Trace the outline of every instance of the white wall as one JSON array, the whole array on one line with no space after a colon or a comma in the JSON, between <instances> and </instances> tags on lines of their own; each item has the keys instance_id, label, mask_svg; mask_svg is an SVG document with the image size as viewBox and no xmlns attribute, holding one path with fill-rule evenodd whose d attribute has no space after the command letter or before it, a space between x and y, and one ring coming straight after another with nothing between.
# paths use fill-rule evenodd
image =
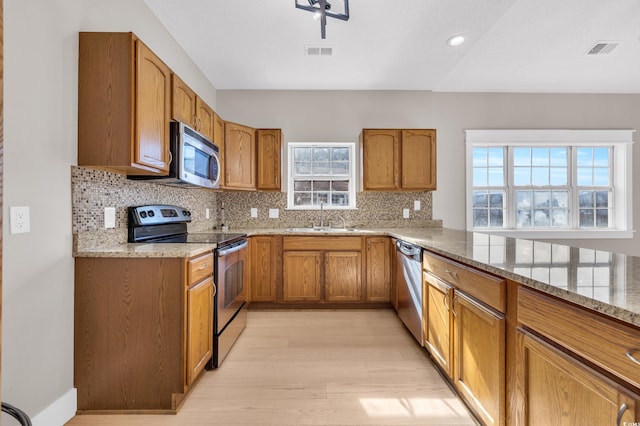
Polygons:
<instances>
[{"instance_id":1,"label":"white wall","mask_svg":"<svg viewBox=\"0 0 640 426\"><path fill-rule=\"evenodd\" d=\"M4 212L3 237L2 400L23 409L41 425L59 425L75 413L65 407L56 419L55 409L48 409L58 398L75 403L75 399L68 397L73 386L73 267L72 250L70 165L76 164L77 122L77 49L79 31L133 31L214 108L216 89L209 83L141 0L4 0ZM9 235L9 206L29 206L31 210L31 234Z\"/></svg>"},{"instance_id":2,"label":"white wall","mask_svg":"<svg viewBox=\"0 0 640 426\"><path fill-rule=\"evenodd\" d=\"M441 93L409 91L352 92L348 91L320 92L316 91L248 91L218 90L218 111L223 118L256 127L281 127L286 141L331 141L356 140L362 128L437 128L437 171L438 189L433 196L433 219L442 219L445 227L465 229L465 153L464 130L475 128L575 128L586 129L605 128L640 129L640 95L539 94ZM640 237L623 240L563 240L559 243L640 255ZM634 185L634 224L640 226L640 185ZM634 148L635 165L640 159L640 145ZM640 136L637 132L633 137L636 142Z\"/></svg>"}]
</instances>

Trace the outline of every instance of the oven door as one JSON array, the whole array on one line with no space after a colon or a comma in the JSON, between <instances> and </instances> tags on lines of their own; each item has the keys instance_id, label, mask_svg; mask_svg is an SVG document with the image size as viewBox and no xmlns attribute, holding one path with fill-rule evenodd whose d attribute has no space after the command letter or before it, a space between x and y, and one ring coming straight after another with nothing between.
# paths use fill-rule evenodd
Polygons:
<instances>
[{"instance_id":1,"label":"oven door","mask_svg":"<svg viewBox=\"0 0 640 426\"><path fill-rule=\"evenodd\" d=\"M219 247L216 251L217 262L216 283L217 292L216 297L216 311L215 332L218 336L221 332L246 301L246 291L245 286L247 262L247 251L248 244L246 239L241 241L238 245Z\"/></svg>"}]
</instances>

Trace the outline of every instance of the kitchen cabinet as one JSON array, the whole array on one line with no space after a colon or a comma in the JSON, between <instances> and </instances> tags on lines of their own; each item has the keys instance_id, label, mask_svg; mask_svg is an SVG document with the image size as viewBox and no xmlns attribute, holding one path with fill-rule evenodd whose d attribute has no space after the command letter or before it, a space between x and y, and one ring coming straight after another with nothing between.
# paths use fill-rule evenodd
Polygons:
<instances>
[{"instance_id":1,"label":"kitchen cabinet","mask_svg":"<svg viewBox=\"0 0 640 426\"><path fill-rule=\"evenodd\" d=\"M436 190L436 131L431 129L363 129L360 139L361 144L362 168L362 188L366 191L413 191Z\"/></svg>"},{"instance_id":2,"label":"kitchen cabinet","mask_svg":"<svg viewBox=\"0 0 640 426\"><path fill-rule=\"evenodd\" d=\"M78 115L78 166L105 168L132 175L168 175L170 159L169 142L169 129L171 109L171 71L147 46L132 33L95 33L81 32L79 36Z\"/></svg>"},{"instance_id":3,"label":"kitchen cabinet","mask_svg":"<svg viewBox=\"0 0 640 426\"><path fill-rule=\"evenodd\" d=\"M235 123L225 122L224 151L224 171L225 175L224 186L225 189L247 190L256 190L256 144L255 137L256 133L255 129Z\"/></svg>"},{"instance_id":4,"label":"kitchen cabinet","mask_svg":"<svg viewBox=\"0 0 640 426\"><path fill-rule=\"evenodd\" d=\"M423 318L423 328L426 332L426 346L437 363L451 380L460 395L483 423L487 425L504 425L506 420L506 310L506 281L441 256L425 251L423 255L423 286L426 290L425 314Z\"/></svg>"},{"instance_id":5,"label":"kitchen cabinet","mask_svg":"<svg viewBox=\"0 0 640 426\"><path fill-rule=\"evenodd\" d=\"M77 412L115 411L134 412L175 413L189 390L200 374L212 351L212 335L213 257L211 252L191 259L179 258L147 258L79 257L75 259L74 333L74 385L77 390Z\"/></svg>"},{"instance_id":6,"label":"kitchen cabinet","mask_svg":"<svg viewBox=\"0 0 640 426\"><path fill-rule=\"evenodd\" d=\"M281 188L281 169L282 147L282 131L279 129L257 129L257 190L264 190L279 191Z\"/></svg>"},{"instance_id":7,"label":"kitchen cabinet","mask_svg":"<svg viewBox=\"0 0 640 426\"><path fill-rule=\"evenodd\" d=\"M211 357L213 353L213 300L215 289L213 282L213 253L209 253L188 261L188 285L186 298L187 302L186 362L186 384L190 386L204 369L206 363Z\"/></svg>"},{"instance_id":8,"label":"kitchen cabinet","mask_svg":"<svg viewBox=\"0 0 640 426\"><path fill-rule=\"evenodd\" d=\"M314 302L318 303L335 302L362 302L363 286L362 273L363 268L362 255L362 237L283 237L283 302Z\"/></svg>"},{"instance_id":9,"label":"kitchen cabinet","mask_svg":"<svg viewBox=\"0 0 640 426\"><path fill-rule=\"evenodd\" d=\"M392 263L392 249L390 237L365 237L366 249L366 296L365 298L367 302L391 302Z\"/></svg>"},{"instance_id":10,"label":"kitchen cabinet","mask_svg":"<svg viewBox=\"0 0 640 426\"><path fill-rule=\"evenodd\" d=\"M278 284L282 279L282 236L254 236L249 238L250 244L250 249L249 253L251 269L250 275L251 297L251 302L277 302L279 298L277 292Z\"/></svg>"},{"instance_id":11,"label":"kitchen cabinet","mask_svg":"<svg viewBox=\"0 0 640 426\"><path fill-rule=\"evenodd\" d=\"M172 76L172 99L171 118L186 124L205 136L205 137L214 142L214 111L185 83L174 73Z\"/></svg>"},{"instance_id":12,"label":"kitchen cabinet","mask_svg":"<svg viewBox=\"0 0 640 426\"><path fill-rule=\"evenodd\" d=\"M631 424L640 418L640 397L637 391L640 380L640 364L634 360L640 347L640 334L636 327L618 322L564 301L560 301L531 289L520 287L518 291L518 316L516 374L517 388L521 390L521 400L516 404L518 425L569 424Z\"/></svg>"}]
</instances>

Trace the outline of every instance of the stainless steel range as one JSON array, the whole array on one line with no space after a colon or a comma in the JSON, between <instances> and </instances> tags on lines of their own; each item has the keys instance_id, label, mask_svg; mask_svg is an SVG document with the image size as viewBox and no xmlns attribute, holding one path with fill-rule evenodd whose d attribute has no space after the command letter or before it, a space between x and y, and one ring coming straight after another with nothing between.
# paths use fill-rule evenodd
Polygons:
<instances>
[{"instance_id":1,"label":"stainless steel range","mask_svg":"<svg viewBox=\"0 0 640 426\"><path fill-rule=\"evenodd\" d=\"M129 207L128 220L128 242L136 243L209 243L218 245L214 251L215 262L214 271L214 281L216 288L214 299L213 356L207 364L207 369L217 368L230 350L235 342L246 326L247 311L245 282L247 274L247 234L222 232L202 233L187 233L187 225L191 220L191 214L186 208L170 205L145 205L143 206Z\"/></svg>"}]
</instances>

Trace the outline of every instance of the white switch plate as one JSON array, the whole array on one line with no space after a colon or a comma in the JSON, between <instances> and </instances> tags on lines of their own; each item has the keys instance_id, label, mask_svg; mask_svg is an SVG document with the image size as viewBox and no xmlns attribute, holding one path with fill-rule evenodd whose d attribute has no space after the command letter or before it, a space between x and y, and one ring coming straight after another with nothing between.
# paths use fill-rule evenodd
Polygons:
<instances>
[{"instance_id":1,"label":"white switch plate","mask_svg":"<svg viewBox=\"0 0 640 426\"><path fill-rule=\"evenodd\" d=\"M258 217L258 213L257 208L252 208L251 207L250 212L252 218L256 218Z\"/></svg>"},{"instance_id":2,"label":"white switch plate","mask_svg":"<svg viewBox=\"0 0 640 426\"><path fill-rule=\"evenodd\" d=\"M421 210L421 204L420 200L414 200L414 211L417 211Z\"/></svg>"},{"instance_id":3,"label":"white switch plate","mask_svg":"<svg viewBox=\"0 0 640 426\"><path fill-rule=\"evenodd\" d=\"M28 206L14 206L10 208L10 234L26 233L30 233L30 210Z\"/></svg>"},{"instance_id":4,"label":"white switch plate","mask_svg":"<svg viewBox=\"0 0 640 426\"><path fill-rule=\"evenodd\" d=\"M105 229L109 229L117 227L116 226L116 211L115 207L106 207L104 210L104 225Z\"/></svg>"},{"instance_id":5,"label":"white switch plate","mask_svg":"<svg viewBox=\"0 0 640 426\"><path fill-rule=\"evenodd\" d=\"M403 211L403 218L408 219L409 217L410 212L408 208L404 208Z\"/></svg>"},{"instance_id":6,"label":"white switch plate","mask_svg":"<svg viewBox=\"0 0 640 426\"><path fill-rule=\"evenodd\" d=\"M275 219L279 218L279 209L269 209L269 218Z\"/></svg>"},{"instance_id":7,"label":"white switch plate","mask_svg":"<svg viewBox=\"0 0 640 426\"><path fill-rule=\"evenodd\" d=\"M210 219L210 210L211 209L207 208L205 210L205 217L206 219Z\"/></svg>"}]
</instances>

